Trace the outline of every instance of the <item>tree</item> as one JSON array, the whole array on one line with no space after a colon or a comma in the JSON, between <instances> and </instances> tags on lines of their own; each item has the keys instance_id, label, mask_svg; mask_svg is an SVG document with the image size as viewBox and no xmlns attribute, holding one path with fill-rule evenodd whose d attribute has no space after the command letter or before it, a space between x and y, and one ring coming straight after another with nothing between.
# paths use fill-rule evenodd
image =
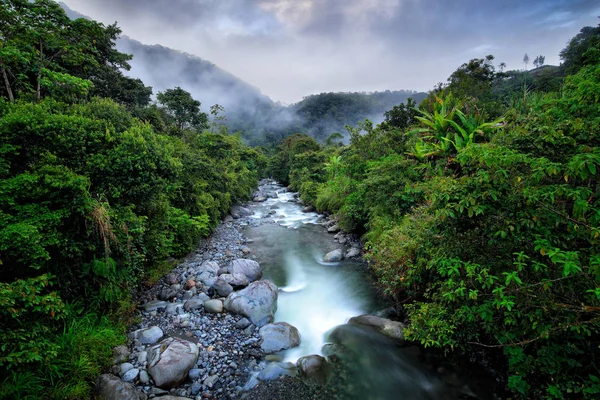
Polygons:
<instances>
[{"instance_id":1,"label":"tree","mask_svg":"<svg viewBox=\"0 0 600 400\"><path fill-rule=\"evenodd\" d=\"M538 68L544 65L545 61L545 56L540 55L535 58L533 62L534 66L534 67Z\"/></svg>"},{"instance_id":2,"label":"tree","mask_svg":"<svg viewBox=\"0 0 600 400\"><path fill-rule=\"evenodd\" d=\"M587 26L582 28L578 34L570 40L566 47L560 52L560 57L563 62L562 66L566 75L571 75L576 73L585 65L586 61L585 53L592 48L600 49L600 24L596 27Z\"/></svg>"},{"instance_id":3,"label":"tree","mask_svg":"<svg viewBox=\"0 0 600 400\"><path fill-rule=\"evenodd\" d=\"M528 69L529 57L527 53L526 52L523 58L523 61L526 65L526 70Z\"/></svg>"},{"instance_id":4,"label":"tree","mask_svg":"<svg viewBox=\"0 0 600 400\"><path fill-rule=\"evenodd\" d=\"M382 128L398 129L402 130L406 129L416 121L415 118L418 113L416 110L416 102L412 98L408 98L406 104L403 103L394 107L390 110L384 113L385 119L382 124Z\"/></svg>"},{"instance_id":5,"label":"tree","mask_svg":"<svg viewBox=\"0 0 600 400\"><path fill-rule=\"evenodd\" d=\"M190 93L179 87L173 89L168 89L164 92L157 93L157 101L164 107L163 109L168 117L180 134L187 128L191 128L197 130L201 130L208 127L208 118L207 114L200 111L201 102L193 99Z\"/></svg>"}]
</instances>

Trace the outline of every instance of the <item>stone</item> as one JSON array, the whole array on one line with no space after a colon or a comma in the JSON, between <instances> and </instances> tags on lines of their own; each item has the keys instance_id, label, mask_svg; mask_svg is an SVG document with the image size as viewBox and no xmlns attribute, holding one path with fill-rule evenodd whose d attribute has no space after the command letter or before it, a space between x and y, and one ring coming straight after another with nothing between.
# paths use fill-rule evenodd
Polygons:
<instances>
[{"instance_id":1,"label":"stone","mask_svg":"<svg viewBox=\"0 0 600 400\"><path fill-rule=\"evenodd\" d=\"M191 380L196 380L202 377L203 372L199 369L196 368L192 369L188 372L188 376L190 379Z\"/></svg>"},{"instance_id":2,"label":"stone","mask_svg":"<svg viewBox=\"0 0 600 400\"><path fill-rule=\"evenodd\" d=\"M308 213L313 212L315 211L315 207L310 205L305 207L302 210L303 213Z\"/></svg>"},{"instance_id":3,"label":"stone","mask_svg":"<svg viewBox=\"0 0 600 400\"><path fill-rule=\"evenodd\" d=\"M224 218L224 223L228 223L233 222L234 218L230 215L229 215Z\"/></svg>"},{"instance_id":4,"label":"stone","mask_svg":"<svg viewBox=\"0 0 600 400\"><path fill-rule=\"evenodd\" d=\"M198 310L199 309L203 307L204 301L197 297L186 301L183 306L184 310L189 312L190 311Z\"/></svg>"},{"instance_id":5,"label":"stone","mask_svg":"<svg viewBox=\"0 0 600 400\"><path fill-rule=\"evenodd\" d=\"M148 312L152 311L166 308L166 307L169 303L165 301L156 300L152 300L147 302L140 306L138 307L143 309Z\"/></svg>"},{"instance_id":6,"label":"stone","mask_svg":"<svg viewBox=\"0 0 600 400\"><path fill-rule=\"evenodd\" d=\"M346 244L348 240L346 236L340 236L338 239L338 243L342 245Z\"/></svg>"},{"instance_id":7,"label":"stone","mask_svg":"<svg viewBox=\"0 0 600 400\"><path fill-rule=\"evenodd\" d=\"M181 285L173 285L171 286L163 289L159 294L159 299L164 300L170 300L178 295L179 288L175 288Z\"/></svg>"},{"instance_id":8,"label":"stone","mask_svg":"<svg viewBox=\"0 0 600 400\"><path fill-rule=\"evenodd\" d=\"M250 282L247 276L241 273L235 273L231 274L224 274L219 277L224 280L232 286L235 287L243 287L247 286Z\"/></svg>"},{"instance_id":9,"label":"stone","mask_svg":"<svg viewBox=\"0 0 600 400\"><path fill-rule=\"evenodd\" d=\"M149 375L148 375L147 371L143 370L141 370L139 374L139 381L141 384L145 384L149 383L150 379Z\"/></svg>"},{"instance_id":10,"label":"stone","mask_svg":"<svg viewBox=\"0 0 600 400\"><path fill-rule=\"evenodd\" d=\"M247 259L235 259L231 264L228 269L229 273L234 274L238 273L246 276L250 282L258 280L262 277L262 270L259 264L255 261Z\"/></svg>"},{"instance_id":11,"label":"stone","mask_svg":"<svg viewBox=\"0 0 600 400\"><path fill-rule=\"evenodd\" d=\"M277 322L260 327L259 334L262 340L260 346L264 353L272 353L296 347L300 344L300 336L296 327L284 322Z\"/></svg>"},{"instance_id":12,"label":"stone","mask_svg":"<svg viewBox=\"0 0 600 400\"><path fill-rule=\"evenodd\" d=\"M329 252L323 257L323 261L326 262L338 262L342 260L343 258L343 254L341 249L336 249L334 250Z\"/></svg>"},{"instance_id":13,"label":"stone","mask_svg":"<svg viewBox=\"0 0 600 400\"><path fill-rule=\"evenodd\" d=\"M174 273L168 273L165 278L166 282L170 285L176 284L178 283L178 279L176 274Z\"/></svg>"},{"instance_id":14,"label":"stone","mask_svg":"<svg viewBox=\"0 0 600 400\"><path fill-rule=\"evenodd\" d=\"M259 380L264 381L275 380L283 376L287 376L294 377L297 375L297 370L296 366L292 363L271 362L261 371L257 377Z\"/></svg>"},{"instance_id":15,"label":"stone","mask_svg":"<svg viewBox=\"0 0 600 400\"><path fill-rule=\"evenodd\" d=\"M389 338L403 342L404 340L403 330L406 328L405 324L378 316L365 314L363 315L351 318L348 322L349 324L363 326L371 328L388 337Z\"/></svg>"},{"instance_id":16,"label":"stone","mask_svg":"<svg viewBox=\"0 0 600 400\"><path fill-rule=\"evenodd\" d=\"M235 326L240 329L244 329L251 325L251 323L247 318L243 318L241 319L235 323Z\"/></svg>"},{"instance_id":17,"label":"stone","mask_svg":"<svg viewBox=\"0 0 600 400\"><path fill-rule=\"evenodd\" d=\"M216 382L218 381L219 377L218 375L214 375L207 377L203 382L203 384L212 389Z\"/></svg>"},{"instance_id":18,"label":"stone","mask_svg":"<svg viewBox=\"0 0 600 400\"><path fill-rule=\"evenodd\" d=\"M178 338L169 338L152 347L149 351L149 359L148 372L152 377L156 386L164 389L168 389L177 386L185 381L189 371L193 368L197 361L199 353L198 346L191 342Z\"/></svg>"},{"instance_id":19,"label":"stone","mask_svg":"<svg viewBox=\"0 0 600 400\"><path fill-rule=\"evenodd\" d=\"M233 286L220 276L216 279L216 280L212 286L214 290L218 293L219 296L226 297L228 296L234 291Z\"/></svg>"},{"instance_id":20,"label":"stone","mask_svg":"<svg viewBox=\"0 0 600 400\"><path fill-rule=\"evenodd\" d=\"M249 216L254 215L254 212L247 208L239 206L235 206L233 207L232 208L232 213L238 214L241 217L245 217Z\"/></svg>"},{"instance_id":21,"label":"stone","mask_svg":"<svg viewBox=\"0 0 600 400\"><path fill-rule=\"evenodd\" d=\"M331 376L332 371L330 366L326 359L318 355L310 355L299 358L296 364L298 369L299 375L304 382L309 385L314 385L323 386L327 384Z\"/></svg>"},{"instance_id":22,"label":"stone","mask_svg":"<svg viewBox=\"0 0 600 400\"><path fill-rule=\"evenodd\" d=\"M219 313L223 312L223 303L221 300L217 299L212 299L214 300L209 300L204 302L204 308L207 312L212 313Z\"/></svg>"},{"instance_id":23,"label":"stone","mask_svg":"<svg viewBox=\"0 0 600 400\"><path fill-rule=\"evenodd\" d=\"M348 253L344 256L347 258L355 258L360 256L361 255L361 251L359 248L353 247L347 252Z\"/></svg>"},{"instance_id":24,"label":"stone","mask_svg":"<svg viewBox=\"0 0 600 400\"><path fill-rule=\"evenodd\" d=\"M214 277L216 277L220 268L217 262L211 261L206 261L201 264L200 268L199 273L207 273Z\"/></svg>"},{"instance_id":25,"label":"stone","mask_svg":"<svg viewBox=\"0 0 600 400\"><path fill-rule=\"evenodd\" d=\"M148 355L146 351L143 351L138 354L137 360L140 365L143 365L146 361L147 363L147 355Z\"/></svg>"},{"instance_id":26,"label":"stone","mask_svg":"<svg viewBox=\"0 0 600 400\"><path fill-rule=\"evenodd\" d=\"M327 229L327 232L332 233L336 233L340 231L340 229L338 225L336 224Z\"/></svg>"},{"instance_id":27,"label":"stone","mask_svg":"<svg viewBox=\"0 0 600 400\"><path fill-rule=\"evenodd\" d=\"M109 400L147 400L147 397L144 393L138 392L133 384L121 381L119 378L111 374L102 374L96 381L96 389L99 395L100 399Z\"/></svg>"},{"instance_id":28,"label":"stone","mask_svg":"<svg viewBox=\"0 0 600 400\"><path fill-rule=\"evenodd\" d=\"M178 302L174 303L171 303L166 307L165 312L168 315L177 315L182 313L182 308L184 304L185 303Z\"/></svg>"},{"instance_id":29,"label":"stone","mask_svg":"<svg viewBox=\"0 0 600 400\"><path fill-rule=\"evenodd\" d=\"M125 375L128 371L134 368L133 364L132 364L128 362L126 363L122 363L120 366L120 374L121 376Z\"/></svg>"},{"instance_id":30,"label":"stone","mask_svg":"<svg viewBox=\"0 0 600 400\"><path fill-rule=\"evenodd\" d=\"M189 290L194 287L195 287L195 281L193 279L189 279L185 282L184 287L185 290Z\"/></svg>"},{"instance_id":31,"label":"stone","mask_svg":"<svg viewBox=\"0 0 600 400\"><path fill-rule=\"evenodd\" d=\"M138 377L140 370L135 368L128 371L122 376L122 380L125 382L134 382Z\"/></svg>"},{"instance_id":32,"label":"stone","mask_svg":"<svg viewBox=\"0 0 600 400\"><path fill-rule=\"evenodd\" d=\"M200 292L202 293L199 293L197 297L203 301L203 302L206 301L210 300L210 298L206 293Z\"/></svg>"},{"instance_id":33,"label":"stone","mask_svg":"<svg viewBox=\"0 0 600 400\"><path fill-rule=\"evenodd\" d=\"M267 198L263 196L257 196L253 198L253 201L256 202L263 202L267 200Z\"/></svg>"},{"instance_id":34,"label":"stone","mask_svg":"<svg viewBox=\"0 0 600 400\"><path fill-rule=\"evenodd\" d=\"M124 345L120 345L113 348L113 364L118 364L123 362L127 360L129 356L130 353L128 347Z\"/></svg>"},{"instance_id":35,"label":"stone","mask_svg":"<svg viewBox=\"0 0 600 400\"><path fill-rule=\"evenodd\" d=\"M269 280L254 281L247 287L238 292L231 293L224 302L224 306L228 311L245 316L255 325L260 327L273 321L273 317L277 307L278 288Z\"/></svg>"}]
</instances>

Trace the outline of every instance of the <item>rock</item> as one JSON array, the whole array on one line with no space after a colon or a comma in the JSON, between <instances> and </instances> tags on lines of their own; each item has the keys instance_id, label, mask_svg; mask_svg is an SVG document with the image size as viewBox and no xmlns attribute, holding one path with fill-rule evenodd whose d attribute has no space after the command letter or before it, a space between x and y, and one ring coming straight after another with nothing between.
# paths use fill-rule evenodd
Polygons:
<instances>
[{"instance_id":1,"label":"rock","mask_svg":"<svg viewBox=\"0 0 600 400\"><path fill-rule=\"evenodd\" d=\"M244 329L251 325L251 323L247 318L243 318L241 319L235 323L235 326L240 329Z\"/></svg>"},{"instance_id":2,"label":"rock","mask_svg":"<svg viewBox=\"0 0 600 400\"><path fill-rule=\"evenodd\" d=\"M275 380L283 376L288 376L295 377L297 374L297 370L296 366L292 363L271 362L260 372L257 378L263 381Z\"/></svg>"},{"instance_id":3,"label":"rock","mask_svg":"<svg viewBox=\"0 0 600 400\"><path fill-rule=\"evenodd\" d=\"M224 222L227 223L233 222L234 218L230 215L229 215L224 218Z\"/></svg>"},{"instance_id":4,"label":"rock","mask_svg":"<svg viewBox=\"0 0 600 400\"><path fill-rule=\"evenodd\" d=\"M168 315L177 315L182 313L182 308L184 304L185 303L178 302L174 303L171 303L166 307L165 312Z\"/></svg>"},{"instance_id":5,"label":"rock","mask_svg":"<svg viewBox=\"0 0 600 400\"><path fill-rule=\"evenodd\" d=\"M248 391L256 387L260 382L255 376L251 376L250 378L243 388L243 391Z\"/></svg>"},{"instance_id":6,"label":"rock","mask_svg":"<svg viewBox=\"0 0 600 400\"><path fill-rule=\"evenodd\" d=\"M197 297L186 301L183 306L184 310L187 311L192 311L197 310L203 307L204 301Z\"/></svg>"},{"instance_id":7,"label":"rock","mask_svg":"<svg viewBox=\"0 0 600 400\"><path fill-rule=\"evenodd\" d=\"M318 355L308 355L300 358L296 364L298 368L299 375L306 384L323 386L327 384L331 376L331 369L326 359Z\"/></svg>"},{"instance_id":8,"label":"rock","mask_svg":"<svg viewBox=\"0 0 600 400\"><path fill-rule=\"evenodd\" d=\"M240 249L244 255L247 255L251 253L252 251L249 247L245 246L244 246Z\"/></svg>"},{"instance_id":9,"label":"rock","mask_svg":"<svg viewBox=\"0 0 600 400\"><path fill-rule=\"evenodd\" d=\"M177 284L178 282L178 278L176 274L174 273L168 273L165 278L166 282L170 285Z\"/></svg>"},{"instance_id":10,"label":"rock","mask_svg":"<svg viewBox=\"0 0 600 400\"><path fill-rule=\"evenodd\" d=\"M236 287L243 287L247 286L250 282L247 276L241 273L234 273L232 274L224 274L220 276L220 277L232 286Z\"/></svg>"},{"instance_id":11,"label":"rock","mask_svg":"<svg viewBox=\"0 0 600 400\"><path fill-rule=\"evenodd\" d=\"M177 296L178 292L180 288L180 285L173 285L171 286L163 289L159 294L159 299L164 300L169 300Z\"/></svg>"},{"instance_id":12,"label":"rock","mask_svg":"<svg viewBox=\"0 0 600 400\"><path fill-rule=\"evenodd\" d=\"M338 243L342 245L346 244L348 240L346 236L340 236L338 239Z\"/></svg>"},{"instance_id":13,"label":"rock","mask_svg":"<svg viewBox=\"0 0 600 400\"><path fill-rule=\"evenodd\" d=\"M128 371L123 375L122 380L125 382L134 382L137 378L139 374L140 370L135 368Z\"/></svg>"},{"instance_id":14,"label":"rock","mask_svg":"<svg viewBox=\"0 0 600 400\"><path fill-rule=\"evenodd\" d=\"M200 267L199 273L207 273L212 276L216 277L220 268L218 264L219 263L217 263L213 261L204 261Z\"/></svg>"},{"instance_id":15,"label":"rock","mask_svg":"<svg viewBox=\"0 0 600 400\"><path fill-rule=\"evenodd\" d=\"M140 306L138 307L143 309L148 312L152 311L166 308L166 306L170 303L163 301L157 300L153 300L147 302Z\"/></svg>"},{"instance_id":16,"label":"rock","mask_svg":"<svg viewBox=\"0 0 600 400\"><path fill-rule=\"evenodd\" d=\"M176 396L170 395L165 395L167 396L163 396L157 397L157 399L164 400L189 400L189 398L187 397Z\"/></svg>"},{"instance_id":17,"label":"rock","mask_svg":"<svg viewBox=\"0 0 600 400\"><path fill-rule=\"evenodd\" d=\"M351 318L348 322L349 324L369 327L394 340L404 341L403 331L405 327L403 323L372 315L365 314L360 316Z\"/></svg>"},{"instance_id":18,"label":"rock","mask_svg":"<svg viewBox=\"0 0 600 400\"><path fill-rule=\"evenodd\" d=\"M213 299L215 300L209 300L205 302L204 303L204 307L207 312L212 313L219 313L223 312L223 303L222 301L218 299Z\"/></svg>"},{"instance_id":19,"label":"rock","mask_svg":"<svg viewBox=\"0 0 600 400\"><path fill-rule=\"evenodd\" d=\"M238 292L231 293L224 302L224 307L231 312L245 316L255 325L260 327L273 321L273 316L277 308L278 289L272 282L265 280L252 282L248 287Z\"/></svg>"},{"instance_id":20,"label":"rock","mask_svg":"<svg viewBox=\"0 0 600 400\"><path fill-rule=\"evenodd\" d=\"M148 375L147 371L143 370L141 370L139 374L139 381L141 384L145 384L149 383L150 379L149 375Z\"/></svg>"},{"instance_id":21,"label":"rock","mask_svg":"<svg viewBox=\"0 0 600 400\"><path fill-rule=\"evenodd\" d=\"M290 324L283 322L279 322L266 325L260 328L259 333L262 340L260 345L262 350L266 353L273 353L282 350L286 350L293 347L297 347L300 343L300 338L298 330Z\"/></svg>"},{"instance_id":22,"label":"rock","mask_svg":"<svg viewBox=\"0 0 600 400\"><path fill-rule=\"evenodd\" d=\"M197 361L199 353L199 350L196 344L179 338L169 338L152 347L149 351L149 360L148 371L154 381L156 386L165 389L172 388L182 383L187 378L189 370L193 368Z\"/></svg>"},{"instance_id":23,"label":"rock","mask_svg":"<svg viewBox=\"0 0 600 400\"><path fill-rule=\"evenodd\" d=\"M338 262L342 260L343 256L342 250L341 249L337 249L327 253L323 258L324 263L325 262Z\"/></svg>"},{"instance_id":24,"label":"rock","mask_svg":"<svg viewBox=\"0 0 600 400\"><path fill-rule=\"evenodd\" d=\"M347 252L348 253L344 256L347 258L355 258L360 256L361 255L361 251L359 248L353 247Z\"/></svg>"},{"instance_id":25,"label":"rock","mask_svg":"<svg viewBox=\"0 0 600 400\"><path fill-rule=\"evenodd\" d=\"M327 229L328 232L331 233L336 233L340 231L340 229L338 225L336 224L332 226Z\"/></svg>"},{"instance_id":26,"label":"rock","mask_svg":"<svg viewBox=\"0 0 600 400\"><path fill-rule=\"evenodd\" d=\"M315 207L310 205L305 207L302 210L303 213L308 213L313 212L315 211Z\"/></svg>"},{"instance_id":27,"label":"rock","mask_svg":"<svg viewBox=\"0 0 600 400\"><path fill-rule=\"evenodd\" d=\"M133 364L126 362L128 363L122 363L120 366L120 374L121 376L125 375L128 371L134 368Z\"/></svg>"},{"instance_id":28,"label":"rock","mask_svg":"<svg viewBox=\"0 0 600 400\"><path fill-rule=\"evenodd\" d=\"M103 374L96 380L96 389L101 399L108 400L145 400L148 398L144 393L138 392L133 384L121 381L118 377L110 374Z\"/></svg>"},{"instance_id":29,"label":"rock","mask_svg":"<svg viewBox=\"0 0 600 400\"><path fill-rule=\"evenodd\" d=\"M188 376L190 379L191 380L196 380L202 377L203 372L199 369L195 368L189 371Z\"/></svg>"},{"instance_id":30,"label":"rock","mask_svg":"<svg viewBox=\"0 0 600 400\"><path fill-rule=\"evenodd\" d=\"M257 196L253 198L253 201L256 202L262 202L266 201L267 198L263 196Z\"/></svg>"},{"instance_id":31,"label":"rock","mask_svg":"<svg viewBox=\"0 0 600 400\"><path fill-rule=\"evenodd\" d=\"M234 290L232 285L231 285L220 276L216 279L216 280L212 286L214 290L218 293L219 296L226 297L230 295Z\"/></svg>"},{"instance_id":32,"label":"rock","mask_svg":"<svg viewBox=\"0 0 600 400\"><path fill-rule=\"evenodd\" d=\"M195 287L195 281L193 279L189 279L185 282L184 287L185 290L189 290L194 287Z\"/></svg>"},{"instance_id":33,"label":"rock","mask_svg":"<svg viewBox=\"0 0 600 400\"><path fill-rule=\"evenodd\" d=\"M235 274L237 273L242 274L246 276L250 282L256 281L262 277L262 270L259 264L255 261L247 259L235 259L229 267L228 269L231 274Z\"/></svg>"},{"instance_id":34,"label":"rock","mask_svg":"<svg viewBox=\"0 0 600 400\"><path fill-rule=\"evenodd\" d=\"M212 389L216 382L218 381L219 377L218 375L214 375L207 377L203 382L203 384Z\"/></svg>"},{"instance_id":35,"label":"rock","mask_svg":"<svg viewBox=\"0 0 600 400\"><path fill-rule=\"evenodd\" d=\"M247 208L239 206L235 206L233 207L232 208L232 215L233 213L237 214L242 217L245 217L253 215L255 213Z\"/></svg>"},{"instance_id":36,"label":"rock","mask_svg":"<svg viewBox=\"0 0 600 400\"><path fill-rule=\"evenodd\" d=\"M147 355L148 355L146 351L141 351L138 355L137 359L139 364L141 365L147 362Z\"/></svg>"},{"instance_id":37,"label":"rock","mask_svg":"<svg viewBox=\"0 0 600 400\"><path fill-rule=\"evenodd\" d=\"M127 360L129 356L130 353L128 347L124 345L120 345L113 348L113 364L118 364L123 362Z\"/></svg>"}]
</instances>

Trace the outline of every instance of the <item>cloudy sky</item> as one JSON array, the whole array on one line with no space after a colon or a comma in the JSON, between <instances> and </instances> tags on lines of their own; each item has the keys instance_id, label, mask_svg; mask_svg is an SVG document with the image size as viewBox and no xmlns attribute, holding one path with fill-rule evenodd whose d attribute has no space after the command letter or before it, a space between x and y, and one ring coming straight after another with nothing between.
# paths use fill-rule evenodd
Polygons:
<instances>
[{"instance_id":1,"label":"cloudy sky","mask_svg":"<svg viewBox=\"0 0 600 400\"><path fill-rule=\"evenodd\" d=\"M493 54L498 62L505 62L510 70L525 68L522 59L527 52L532 60L538 55L546 55L546 64L559 64L558 53L582 26L599 24L600 3L595 0L63 0L70 8L105 23L117 22L125 34L146 44L159 44L194 54L212 62L252 84L276 101L292 104L308 94L332 91L363 91L409 89L426 91L447 78L458 66L472 58Z\"/></svg>"}]
</instances>

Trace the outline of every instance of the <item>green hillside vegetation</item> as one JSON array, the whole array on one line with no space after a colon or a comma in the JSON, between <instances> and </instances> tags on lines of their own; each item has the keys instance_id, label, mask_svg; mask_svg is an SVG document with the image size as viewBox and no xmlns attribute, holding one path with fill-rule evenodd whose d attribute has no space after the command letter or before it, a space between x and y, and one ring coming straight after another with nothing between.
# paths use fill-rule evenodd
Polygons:
<instances>
[{"instance_id":1,"label":"green hillside vegetation","mask_svg":"<svg viewBox=\"0 0 600 400\"><path fill-rule=\"evenodd\" d=\"M513 398L594 399L600 395L600 123L600 27L584 27L561 53L563 64L559 67L539 67L532 71L504 71L494 65L492 56L467 62L451 75L447 83L436 88L418 107L402 105L387 113L385 122L376 126L366 120L350 130L350 144L345 146L334 140L326 146L301 133L283 140L269 162L270 175L300 191L302 199L323 211L334 213L344 229L364 234L369 264L380 285L411 320L406 339L456 355L469 354L498 370Z\"/></svg>"},{"instance_id":2,"label":"green hillside vegetation","mask_svg":"<svg viewBox=\"0 0 600 400\"><path fill-rule=\"evenodd\" d=\"M120 29L84 19L70 20L56 3L46 0L0 0L0 399L89 399L94 380L112 360L112 346L125 342L125 326L131 313L130 292L141 282L154 279L170 258L181 257L194 249L201 237L208 235L235 202L246 199L256 185L260 167L266 165L262 154L243 145L237 137L211 133L207 115L187 91L177 87L157 94L158 104L150 104L151 88L122 74L131 57L115 50L114 43Z\"/></svg>"}]
</instances>

